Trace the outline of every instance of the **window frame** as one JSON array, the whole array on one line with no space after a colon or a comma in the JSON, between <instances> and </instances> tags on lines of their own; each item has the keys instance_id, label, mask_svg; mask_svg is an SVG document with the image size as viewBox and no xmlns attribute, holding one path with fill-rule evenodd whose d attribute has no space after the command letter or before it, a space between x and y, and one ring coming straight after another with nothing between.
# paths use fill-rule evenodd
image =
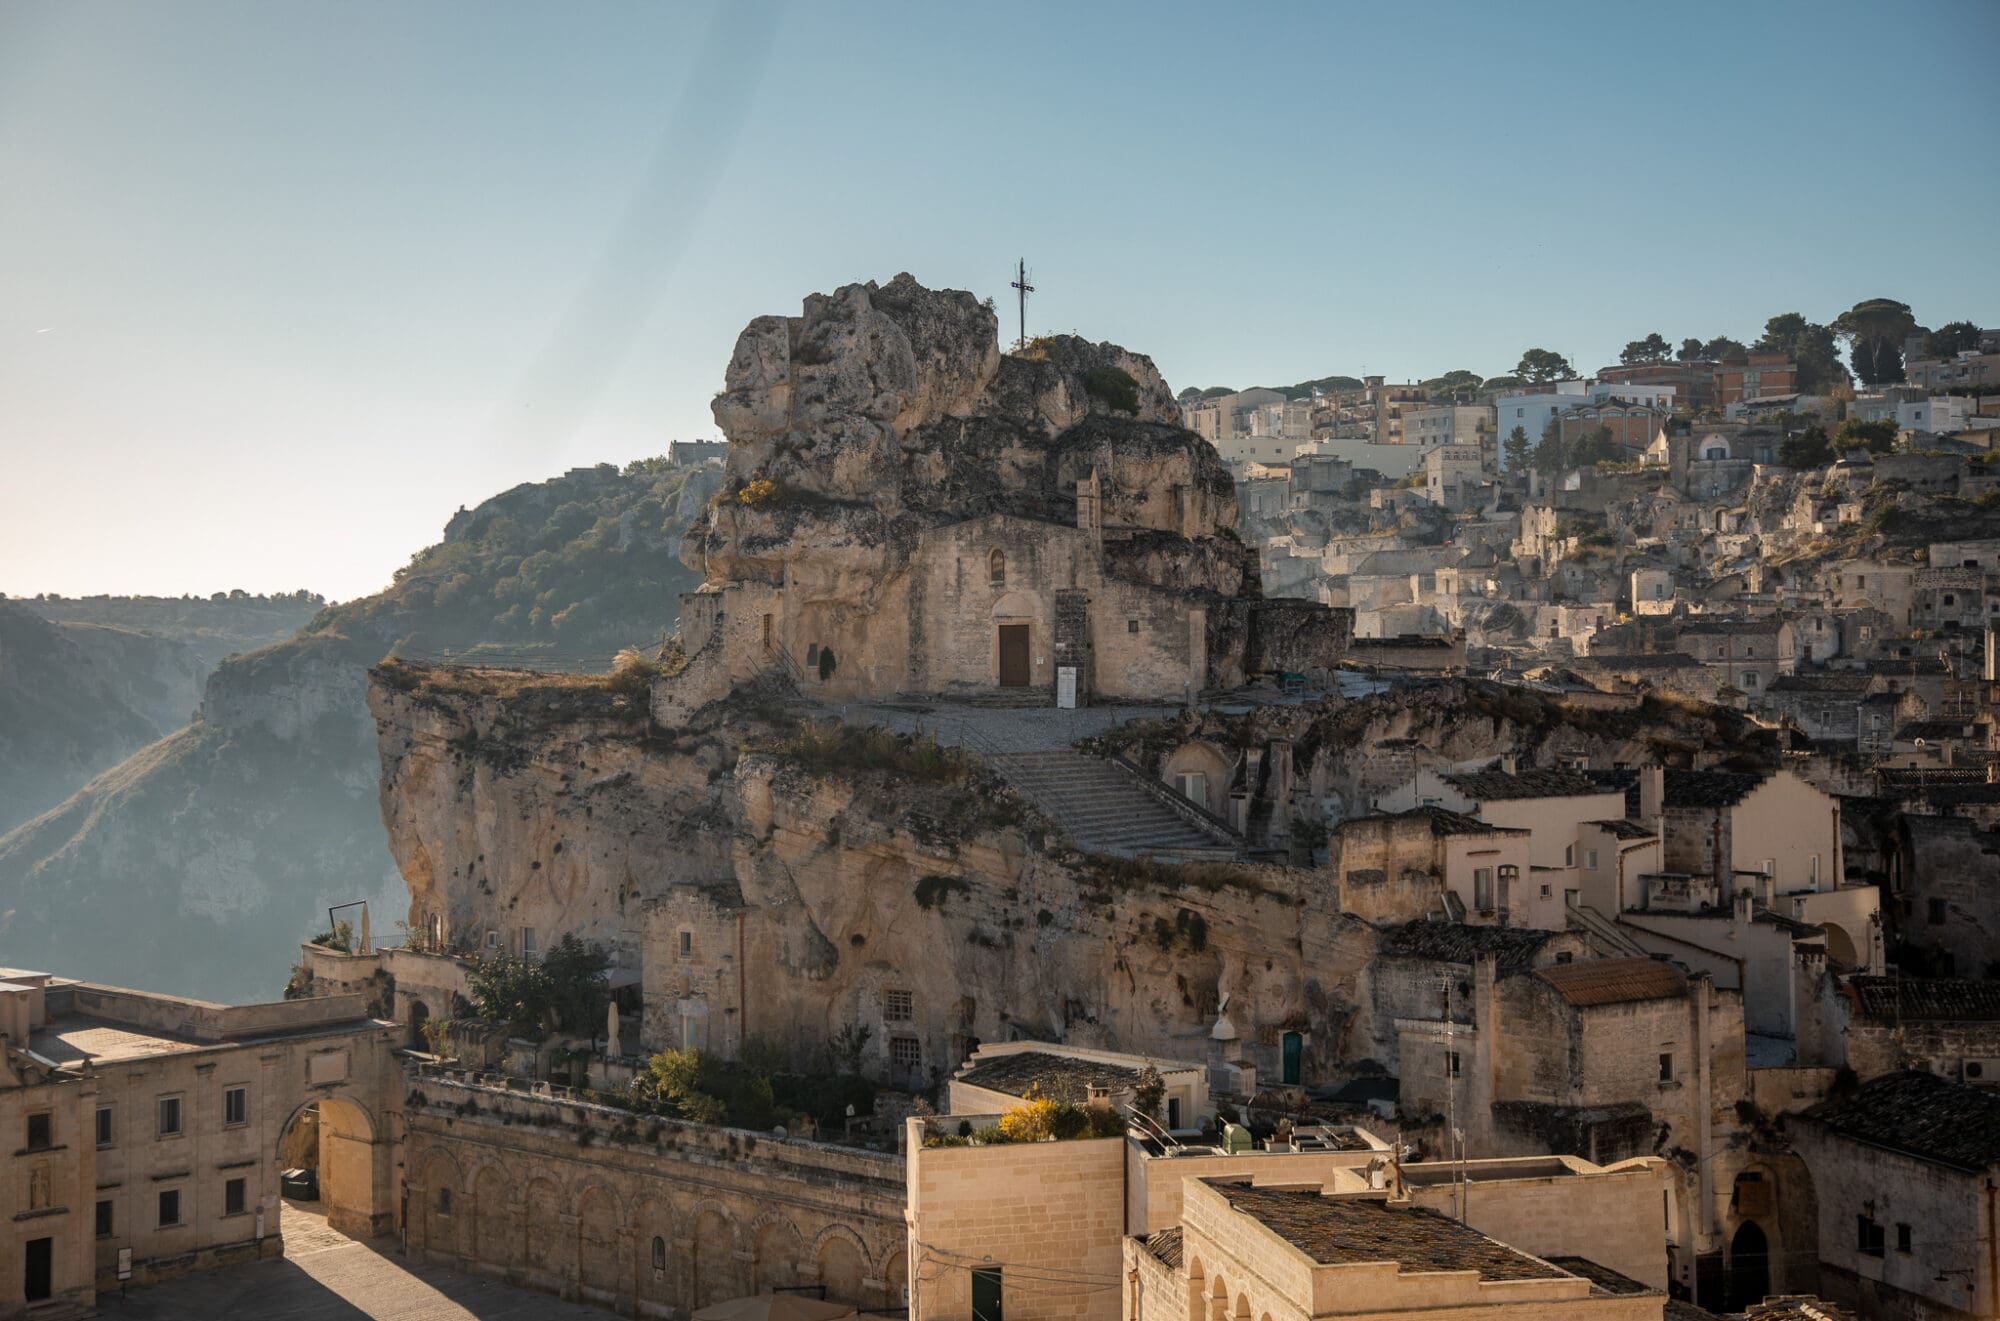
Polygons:
<instances>
[{"instance_id":1,"label":"window frame","mask_svg":"<svg viewBox=\"0 0 2000 1321\"><path fill-rule=\"evenodd\" d=\"M156 1097L156 1141L185 1136L184 1093L174 1093ZM167 1125L167 1108L171 1104L174 1124L170 1129Z\"/></svg>"},{"instance_id":2,"label":"window frame","mask_svg":"<svg viewBox=\"0 0 2000 1321\"><path fill-rule=\"evenodd\" d=\"M223 1123L225 1128L247 1127L249 1121L248 1098L248 1084L234 1084L223 1089ZM232 1102L239 1113L236 1118L231 1118Z\"/></svg>"},{"instance_id":3,"label":"window frame","mask_svg":"<svg viewBox=\"0 0 2000 1321\"><path fill-rule=\"evenodd\" d=\"M911 990L900 988L886 988L883 993L883 1017L885 1022L896 1023L914 1022L914 994Z\"/></svg>"},{"instance_id":4,"label":"window frame","mask_svg":"<svg viewBox=\"0 0 2000 1321\"><path fill-rule=\"evenodd\" d=\"M96 1201L94 1212L94 1237L98 1239L107 1239L115 1236L115 1205L113 1199L101 1198Z\"/></svg>"},{"instance_id":5,"label":"window frame","mask_svg":"<svg viewBox=\"0 0 2000 1321\"><path fill-rule=\"evenodd\" d=\"M24 1146L27 1151L35 1152L51 1150L57 1145L54 1139L54 1117L51 1109L28 1112L25 1116L24 1135ZM36 1141L36 1129L40 1127L40 1141Z\"/></svg>"},{"instance_id":6,"label":"window frame","mask_svg":"<svg viewBox=\"0 0 2000 1321\"><path fill-rule=\"evenodd\" d=\"M159 1190L156 1200L156 1227L162 1229L181 1227L186 1223L182 1217L181 1190L177 1188ZM174 1218L166 1219L170 1198Z\"/></svg>"},{"instance_id":7,"label":"window frame","mask_svg":"<svg viewBox=\"0 0 2000 1321\"><path fill-rule=\"evenodd\" d=\"M247 1178L239 1177L224 1181L223 1216L230 1217L248 1214ZM230 1207L233 1193L235 1203L234 1210Z\"/></svg>"},{"instance_id":8,"label":"window frame","mask_svg":"<svg viewBox=\"0 0 2000 1321\"><path fill-rule=\"evenodd\" d=\"M107 1149L116 1145L114 1107L110 1106L97 1106L96 1110L93 1130L96 1148Z\"/></svg>"}]
</instances>

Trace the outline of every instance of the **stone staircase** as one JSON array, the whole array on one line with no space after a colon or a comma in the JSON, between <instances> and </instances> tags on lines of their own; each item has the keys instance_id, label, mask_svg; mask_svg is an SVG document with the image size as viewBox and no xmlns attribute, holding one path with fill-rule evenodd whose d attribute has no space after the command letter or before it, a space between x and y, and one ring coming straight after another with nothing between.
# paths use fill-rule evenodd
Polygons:
<instances>
[{"instance_id":1,"label":"stone staircase","mask_svg":"<svg viewBox=\"0 0 2000 1321\"><path fill-rule=\"evenodd\" d=\"M1064 748L1002 753L993 757L994 766L1008 782L1062 826L1078 848L1117 856L1192 859L1228 859L1237 856L1237 846L1219 831L1205 830L1158 798L1130 772L1106 760Z\"/></svg>"}]
</instances>

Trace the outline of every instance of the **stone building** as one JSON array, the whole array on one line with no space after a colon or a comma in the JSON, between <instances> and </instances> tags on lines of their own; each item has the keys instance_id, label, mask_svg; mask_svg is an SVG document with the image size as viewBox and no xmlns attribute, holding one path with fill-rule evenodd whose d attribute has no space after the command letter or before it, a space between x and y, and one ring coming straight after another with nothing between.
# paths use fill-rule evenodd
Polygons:
<instances>
[{"instance_id":1,"label":"stone building","mask_svg":"<svg viewBox=\"0 0 2000 1321\"><path fill-rule=\"evenodd\" d=\"M1143 1069L1150 1066L1159 1074L1164 1088L1158 1118L1169 1131L1197 1131L1213 1118L1206 1065L1052 1043L1014 1042L982 1044L949 1080L947 1114L995 1115L1020 1103L1031 1089L1053 1100L1080 1105L1097 1099L1122 1115L1133 1102Z\"/></svg>"},{"instance_id":2,"label":"stone building","mask_svg":"<svg viewBox=\"0 0 2000 1321\"><path fill-rule=\"evenodd\" d=\"M707 581L681 602L680 643L689 664L655 703L667 720L768 669L792 673L812 694L843 699L1021 689L1080 703L1094 696L1180 700L1269 671L1323 672L1344 650L1350 618L1311 601L1262 601L1256 551L1236 537L1237 501L1229 473L1212 445L1179 426L1181 412L1149 360L1115 347L1055 336L1002 356L993 314L965 292L931 292L902 275L887 286L855 285L807 300L803 317L759 317L741 335L713 410L730 443L729 483L683 551Z\"/></svg>"},{"instance_id":3,"label":"stone building","mask_svg":"<svg viewBox=\"0 0 2000 1321\"><path fill-rule=\"evenodd\" d=\"M1828 986L1825 1035L1830 1051L1826 1063L1851 1068L1862 1081L1910 1068L1980 1087L2000 1087L2000 982L1979 979L1857 975L1832 980Z\"/></svg>"},{"instance_id":4,"label":"stone building","mask_svg":"<svg viewBox=\"0 0 2000 1321\"><path fill-rule=\"evenodd\" d=\"M317 1115L317 1164L331 1224L347 1232L371 1234L392 1226L398 1186L392 1139L399 1103L395 1026L369 1018L360 995L229 1007L12 970L0 975L0 1032L5 1032L6 1069L0 1080L0 1119L24 1140L7 1164L10 1242L0 1248L0 1315L46 1303L88 1304L127 1274L138 1285L197 1270L279 1255L283 1242L278 1156L283 1138L309 1108Z\"/></svg>"},{"instance_id":5,"label":"stone building","mask_svg":"<svg viewBox=\"0 0 2000 1321\"><path fill-rule=\"evenodd\" d=\"M1654 1187L1643 1171L1635 1179L1608 1170L1594 1175L1572 1174L1564 1193L1587 1197L1584 1186L1597 1178L1615 1184L1619 1201L1611 1214L1590 1215L1599 1199L1573 1202L1556 1235L1577 1254L1594 1253L1580 1274L1515 1245L1522 1219L1503 1181L1478 1183L1472 1206L1485 1202L1510 1227L1479 1229L1421 1203L1412 1187L1369 1183L1351 1174L1333 1183L1288 1186L1237 1179L1189 1179L1178 1224L1125 1240L1123 1256L1131 1295L1124 1313L1132 1321L1297 1320L1336 1316L1428 1321L1460 1317L1583 1318L1604 1321L1662 1317L1666 1296L1659 1280L1636 1280L1592 1263L1630 1243L1634 1252L1653 1234ZM1594 1281L1611 1275L1622 1281L1616 1292Z\"/></svg>"},{"instance_id":6,"label":"stone building","mask_svg":"<svg viewBox=\"0 0 2000 1321\"><path fill-rule=\"evenodd\" d=\"M1892 883L1898 908L1898 928L1903 945L1925 957L1931 971L1948 975L1983 975L2000 962L2000 834L1967 817L1906 814L1897 823L1899 846Z\"/></svg>"},{"instance_id":7,"label":"stone building","mask_svg":"<svg viewBox=\"0 0 2000 1321\"><path fill-rule=\"evenodd\" d=\"M1818 1200L1819 1292L1868 1316L1893 1319L1992 1317L2000 1307L1995 1268L1996 1188L2000 1188L2000 1095L1921 1072L1898 1072L1865 1084L1852 1094L1820 1103L1789 1122L1790 1140L1811 1173Z\"/></svg>"},{"instance_id":8,"label":"stone building","mask_svg":"<svg viewBox=\"0 0 2000 1321\"><path fill-rule=\"evenodd\" d=\"M1449 916L1480 924L1535 926L1524 914L1540 908L1528 885L1531 833L1526 829L1497 826L1435 805L1392 814L1376 814L1344 820L1337 828L1341 910L1374 922L1405 921L1426 915Z\"/></svg>"}]
</instances>

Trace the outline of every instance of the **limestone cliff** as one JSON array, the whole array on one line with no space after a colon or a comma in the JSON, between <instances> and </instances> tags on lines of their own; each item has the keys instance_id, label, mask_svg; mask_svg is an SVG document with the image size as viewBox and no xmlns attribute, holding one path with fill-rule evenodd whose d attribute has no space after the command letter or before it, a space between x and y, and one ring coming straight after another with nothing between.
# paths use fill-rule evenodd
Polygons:
<instances>
[{"instance_id":1,"label":"limestone cliff","mask_svg":"<svg viewBox=\"0 0 2000 1321\"><path fill-rule=\"evenodd\" d=\"M0 836L0 957L21 966L220 1000L269 999L282 987L298 941L325 927L328 905L370 898L385 938L408 896L384 842L375 789L375 730L365 704L366 669L392 651L427 653L501 647L559 664L603 663L621 646L655 641L672 625L675 596L693 580L678 559L686 520L714 491L714 470L675 470L658 462L580 469L555 480L521 487L455 515L441 543L417 555L385 593L323 611L292 639L224 661L210 676L195 723L141 749L38 818Z\"/></svg>"},{"instance_id":2,"label":"limestone cliff","mask_svg":"<svg viewBox=\"0 0 2000 1321\"><path fill-rule=\"evenodd\" d=\"M1259 865L1159 866L1084 858L1067 849L1052 827L974 762L932 769L916 748L845 762L800 749L793 699L780 687L743 690L673 730L650 726L642 700L572 683L393 666L380 670L369 697L381 734L381 799L392 850L411 890L412 922L458 949L517 948L524 927L544 941L571 930L611 948L619 967L643 979L649 1045L678 1044L691 1004L703 1002L707 1046L731 1051L747 1032L805 1051L848 1023L870 1028L873 1068L892 1077L888 1037L907 1032L920 1041L925 1070L955 1063L972 1039L1054 1038L1198 1058L1238 1049L1210 1039L1223 999L1237 1034L1273 1045L1284 1030L1307 1032L1323 1063L1342 1057L1374 931L1331 907L1332 888L1311 871ZM885 991L912 991L915 1018L907 1024L884 1020Z\"/></svg>"}]
</instances>

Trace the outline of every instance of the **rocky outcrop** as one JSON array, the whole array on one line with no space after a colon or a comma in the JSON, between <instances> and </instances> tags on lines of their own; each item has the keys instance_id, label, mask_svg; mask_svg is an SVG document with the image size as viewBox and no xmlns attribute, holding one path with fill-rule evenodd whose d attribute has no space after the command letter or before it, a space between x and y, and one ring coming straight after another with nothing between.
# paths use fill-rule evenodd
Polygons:
<instances>
[{"instance_id":1,"label":"rocky outcrop","mask_svg":"<svg viewBox=\"0 0 2000 1321\"><path fill-rule=\"evenodd\" d=\"M453 946L508 945L519 928L578 933L611 949L619 968L646 973L648 998L681 967L668 949L646 950L648 919L693 893L712 897L730 917L728 965L746 969L744 1029L806 1056L843 1025L870 1026L872 1066L887 1072L882 990L914 987L925 1061L956 1061L969 1039L1055 1038L1206 1060L1210 1038L1224 996L1235 1032L1273 1046L1283 1031L1305 1031L1329 1062L1344 1047L1374 931L1330 907L1332 888L1310 871L1261 865L1161 866L1083 858L1069 851L1035 812L975 766L956 778L817 764L791 744L790 698L782 688L745 688L665 734L651 729L636 698L529 684L509 692L431 672L393 669L379 673L369 697L381 733L382 813L420 925L438 914Z\"/></svg>"},{"instance_id":2,"label":"rocky outcrop","mask_svg":"<svg viewBox=\"0 0 2000 1321\"><path fill-rule=\"evenodd\" d=\"M846 553L860 574L883 581L902 571L922 529L998 512L1073 524L1077 484L1097 470L1106 486L1105 522L1158 527L1166 514L1148 507L1178 488L1185 504L1172 532L1189 540L1209 537L1235 523L1235 488L1214 449L1181 427L1178 406L1150 359L1118 347L1061 335L1038 339L1013 355L999 352L995 314L966 292L929 290L904 273L885 285L859 284L807 298L800 317L757 317L739 337L712 412L730 441L728 496L688 541L687 560L712 582L781 582L784 566ZM1232 552L1229 572L1214 589L1234 595L1247 563Z\"/></svg>"}]
</instances>

